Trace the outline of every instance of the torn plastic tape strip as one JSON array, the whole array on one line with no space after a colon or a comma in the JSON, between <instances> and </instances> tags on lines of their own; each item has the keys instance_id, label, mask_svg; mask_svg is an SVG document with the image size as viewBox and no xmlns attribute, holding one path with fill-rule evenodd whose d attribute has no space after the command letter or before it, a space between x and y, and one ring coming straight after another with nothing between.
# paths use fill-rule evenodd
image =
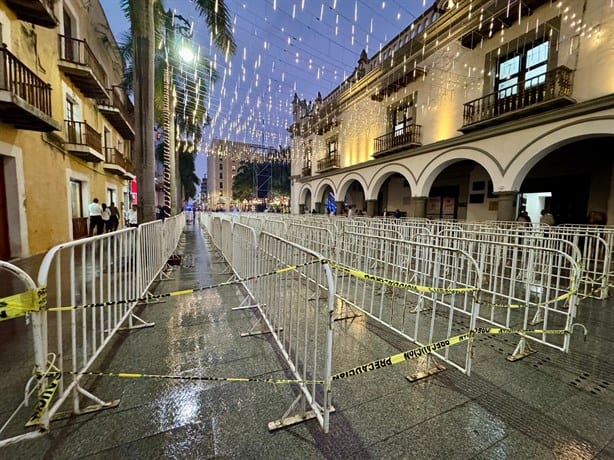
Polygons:
<instances>
[{"instance_id":1,"label":"torn plastic tape strip","mask_svg":"<svg viewBox=\"0 0 614 460\"><path fill-rule=\"evenodd\" d=\"M25 426L27 427L39 425L42 417L45 414L49 407L52 399L58 387L61 377L61 373L57 372L48 373L48 378L51 379L48 387L43 391L39 397L35 411L32 417L26 422Z\"/></svg>"},{"instance_id":2,"label":"torn plastic tape strip","mask_svg":"<svg viewBox=\"0 0 614 460\"><path fill-rule=\"evenodd\" d=\"M39 299L37 290L31 290L0 299L0 321L8 320L24 316L28 313L39 310Z\"/></svg>"}]
</instances>

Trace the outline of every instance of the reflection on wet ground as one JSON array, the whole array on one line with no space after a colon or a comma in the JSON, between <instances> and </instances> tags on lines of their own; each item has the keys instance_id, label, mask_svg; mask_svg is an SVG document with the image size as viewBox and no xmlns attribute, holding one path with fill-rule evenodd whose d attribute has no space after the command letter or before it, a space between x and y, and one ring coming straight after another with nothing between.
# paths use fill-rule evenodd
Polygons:
<instances>
[{"instance_id":1,"label":"reflection on wet ground","mask_svg":"<svg viewBox=\"0 0 614 460\"><path fill-rule=\"evenodd\" d=\"M88 377L85 388L104 399L122 399L119 408L54 422L50 434L1 449L0 458L190 458L378 458L571 459L614 459L614 326L613 301L582 301L578 320L590 330L586 342L580 333L572 336L572 351L567 355L538 346L538 352L512 364L504 359L518 343L514 336L476 336L471 377L450 368L427 379L411 383L404 377L416 371L416 361L334 382L330 434L323 434L315 420L271 433L266 424L282 416L298 393L289 385L95 377ZM285 378L288 374L268 336L241 337L255 322L252 310L230 310L243 300L236 286L226 286L139 307L139 316L156 323L156 327L119 334L93 368L97 370L192 376ZM333 373L412 348L410 344L346 304L338 304L336 311ZM0 383L5 392L0 401L0 424L4 422L21 399L25 382L31 371L31 330L22 320L0 323ZM154 286L159 293L204 286L228 280L228 275L197 230L188 225L184 233L187 262L173 271L173 280L160 282ZM19 424L12 424L8 434L23 432Z\"/></svg>"}]
</instances>

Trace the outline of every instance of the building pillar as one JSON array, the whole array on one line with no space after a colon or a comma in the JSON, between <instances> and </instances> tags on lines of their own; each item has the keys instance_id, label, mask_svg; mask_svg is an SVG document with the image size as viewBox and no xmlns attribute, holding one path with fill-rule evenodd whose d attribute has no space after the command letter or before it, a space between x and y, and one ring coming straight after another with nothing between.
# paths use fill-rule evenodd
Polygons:
<instances>
[{"instance_id":1,"label":"building pillar","mask_svg":"<svg viewBox=\"0 0 614 460\"><path fill-rule=\"evenodd\" d=\"M517 191L503 191L495 193L498 199L497 220L502 221L514 221L516 218L516 211L515 206L516 200L518 193Z\"/></svg>"},{"instance_id":2,"label":"building pillar","mask_svg":"<svg viewBox=\"0 0 614 460\"><path fill-rule=\"evenodd\" d=\"M411 216L421 218L426 217L426 208L428 197L413 196L411 199Z\"/></svg>"},{"instance_id":3,"label":"building pillar","mask_svg":"<svg viewBox=\"0 0 614 460\"><path fill-rule=\"evenodd\" d=\"M373 217L376 215L377 205L377 200L366 200L367 208L367 216L369 217Z\"/></svg>"},{"instance_id":4,"label":"building pillar","mask_svg":"<svg viewBox=\"0 0 614 460\"><path fill-rule=\"evenodd\" d=\"M343 215L344 207L344 201L337 201L335 202L336 206L336 215Z\"/></svg>"}]
</instances>

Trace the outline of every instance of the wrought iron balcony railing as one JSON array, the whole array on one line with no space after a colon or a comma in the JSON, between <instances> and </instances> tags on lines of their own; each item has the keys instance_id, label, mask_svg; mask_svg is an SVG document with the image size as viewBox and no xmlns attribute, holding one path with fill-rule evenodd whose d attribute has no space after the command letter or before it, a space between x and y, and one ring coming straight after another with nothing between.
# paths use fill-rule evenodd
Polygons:
<instances>
[{"instance_id":1,"label":"wrought iron balcony railing","mask_svg":"<svg viewBox=\"0 0 614 460\"><path fill-rule=\"evenodd\" d=\"M464 104L463 121L463 130L472 125L492 124L496 119L509 118L520 111L542 107L546 109L550 108L558 102L571 103L573 71L567 67L561 66L529 80L522 81L517 84L474 100Z\"/></svg>"},{"instance_id":2,"label":"wrought iron balcony railing","mask_svg":"<svg viewBox=\"0 0 614 460\"><path fill-rule=\"evenodd\" d=\"M411 124L381 136L374 139L374 155L385 153L392 153L392 152L400 149L413 147L421 145L421 125Z\"/></svg>"},{"instance_id":3,"label":"wrought iron balcony railing","mask_svg":"<svg viewBox=\"0 0 614 460\"><path fill-rule=\"evenodd\" d=\"M104 161L101 137L100 133L84 121L65 120L67 150L74 154L88 161L96 161L94 162Z\"/></svg>"},{"instance_id":4,"label":"wrought iron balcony railing","mask_svg":"<svg viewBox=\"0 0 614 460\"><path fill-rule=\"evenodd\" d=\"M0 92L4 91L23 100L23 102L17 101L14 97L2 98L1 104L5 110L1 111L3 120L19 128L40 131L50 131L61 128L51 118L51 86L36 75L9 51L6 44L1 44L0 49ZM46 116L50 119L45 120Z\"/></svg>"},{"instance_id":5,"label":"wrought iron balcony railing","mask_svg":"<svg viewBox=\"0 0 614 460\"><path fill-rule=\"evenodd\" d=\"M134 139L135 134L133 129L134 123L134 107L121 87L115 86L107 91L107 97L97 99L98 108L125 139Z\"/></svg>"},{"instance_id":6,"label":"wrought iron balcony railing","mask_svg":"<svg viewBox=\"0 0 614 460\"><path fill-rule=\"evenodd\" d=\"M339 168L340 166L340 160L339 156L331 156L318 160L317 164L318 168L318 171L323 171L335 168Z\"/></svg>"},{"instance_id":7,"label":"wrought iron balcony railing","mask_svg":"<svg viewBox=\"0 0 614 460\"><path fill-rule=\"evenodd\" d=\"M85 40L59 35L59 53L60 61L66 62L72 64L69 66L61 65L64 72L70 77L73 82L87 97L97 98L104 98L108 97L106 90L106 73L103 67L98 60Z\"/></svg>"}]
</instances>

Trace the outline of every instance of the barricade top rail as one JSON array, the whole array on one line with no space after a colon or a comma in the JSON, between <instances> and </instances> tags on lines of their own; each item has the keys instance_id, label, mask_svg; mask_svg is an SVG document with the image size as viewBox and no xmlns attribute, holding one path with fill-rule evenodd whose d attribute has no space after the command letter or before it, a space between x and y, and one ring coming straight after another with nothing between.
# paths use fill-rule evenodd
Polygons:
<instances>
[{"instance_id":1,"label":"barricade top rail","mask_svg":"<svg viewBox=\"0 0 614 460\"><path fill-rule=\"evenodd\" d=\"M50 271L50 267L57 253L63 250L71 248L83 246L90 243L110 238L127 233L136 232L136 228L125 228L111 233L103 234L63 243L57 245L48 250L42 261L39 269L37 281L39 286L47 286L47 276Z\"/></svg>"}]
</instances>

